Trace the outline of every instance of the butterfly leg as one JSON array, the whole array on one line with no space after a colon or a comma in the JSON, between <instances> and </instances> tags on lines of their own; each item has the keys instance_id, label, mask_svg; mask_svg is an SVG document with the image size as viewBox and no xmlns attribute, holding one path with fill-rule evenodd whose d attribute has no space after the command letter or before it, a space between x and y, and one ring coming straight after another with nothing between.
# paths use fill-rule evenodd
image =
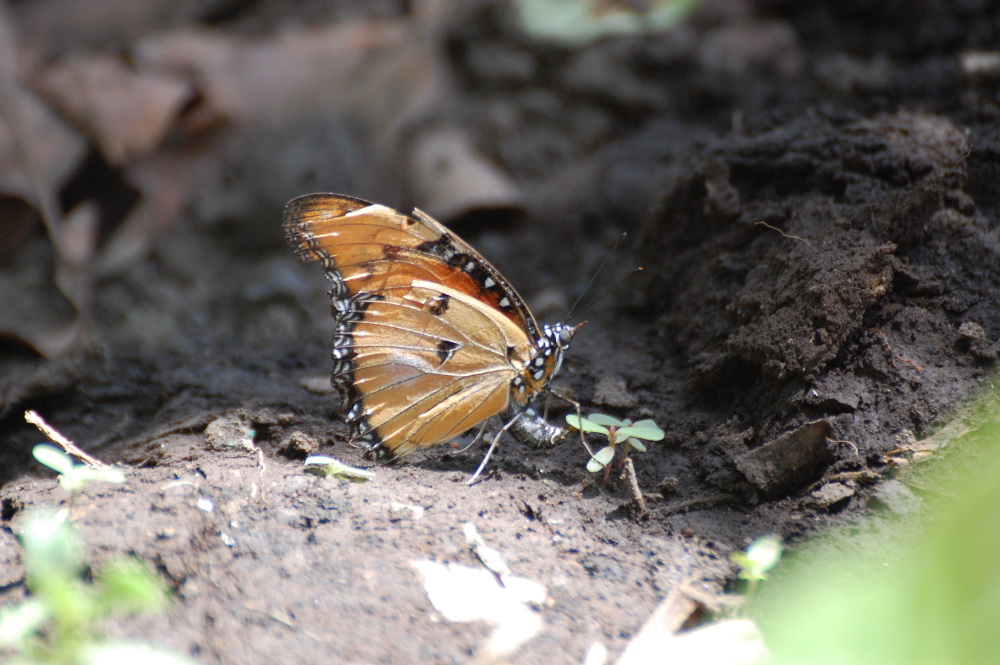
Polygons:
<instances>
[{"instance_id":1,"label":"butterfly leg","mask_svg":"<svg viewBox=\"0 0 1000 665\"><path fill-rule=\"evenodd\" d=\"M490 419L484 420L482 425L474 438L470 443L458 450L459 453L464 452L469 449L478 442L482 439L484 433L486 428L490 421Z\"/></svg>"},{"instance_id":2,"label":"butterfly leg","mask_svg":"<svg viewBox=\"0 0 1000 665\"><path fill-rule=\"evenodd\" d=\"M526 411L521 411L505 424L495 436L486 454L476 471L467 483L470 486L474 484L485 468L494 451L501 436L519 421Z\"/></svg>"},{"instance_id":3,"label":"butterfly leg","mask_svg":"<svg viewBox=\"0 0 1000 665\"><path fill-rule=\"evenodd\" d=\"M581 403L561 392L551 388L546 388L545 392L566 402L572 406L576 412L577 417L582 421L583 417ZM580 442L587 451L589 456L593 457L593 453L586 441L582 428L579 432Z\"/></svg>"}]
</instances>

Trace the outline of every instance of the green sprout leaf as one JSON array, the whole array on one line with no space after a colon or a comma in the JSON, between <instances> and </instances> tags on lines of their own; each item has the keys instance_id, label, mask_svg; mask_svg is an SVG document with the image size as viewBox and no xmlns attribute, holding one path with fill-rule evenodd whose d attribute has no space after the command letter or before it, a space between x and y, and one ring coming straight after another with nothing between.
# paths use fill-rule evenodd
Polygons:
<instances>
[{"instance_id":1,"label":"green sprout leaf","mask_svg":"<svg viewBox=\"0 0 1000 665\"><path fill-rule=\"evenodd\" d=\"M376 479L375 472L362 468L350 466L334 458L323 456L310 456L304 461L308 472L327 477L333 477L354 482L363 482Z\"/></svg>"},{"instance_id":2,"label":"green sprout leaf","mask_svg":"<svg viewBox=\"0 0 1000 665\"><path fill-rule=\"evenodd\" d=\"M581 420L577 415L567 415L566 420L569 425L575 429L581 430L585 433L599 433L607 436L610 433L608 429L593 421L588 418L584 418Z\"/></svg>"},{"instance_id":3,"label":"green sprout leaf","mask_svg":"<svg viewBox=\"0 0 1000 665\"><path fill-rule=\"evenodd\" d=\"M663 430L657 426L655 422L647 419L626 425L619 432L619 437L632 437L649 441L660 441L664 438L665 434Z\"/></svg>"},{"instance_id":4,"label":"green sprout leaf","mask_svg":"<svg viewBox=\"0 0 1000 665\"><path fill-rule=\"evenodd\" d=\"M620 420L605 414L596 413L589 415L586 419L593 423L607 427L613 427L620 428L628 425L630 421L626 420Z\"/></svg>"},{"instance_id":5,"label":"green sprout leaf","mask_svg":"<svg viewBox=\"0 0 1000 665\"><path fill-rule=\"evenodd\" d=\"M610 446L603 448L596 452L588 462L587 466L587 470L593 473L603 470L612 460L614 456L614 448Z\"/></svg>"},{"instance_id":6,"label":"green sprout leaf","mask_svg":"<svg viewBox=\"0 0 1000 665\"><path fill-rule=\"evenodd\" d=\"M59 480L62 487L71 493L77 493L92 482L123 483L125 479L124 473L118 469L102 467L91 467L83 465L75 465L72 469L60 475Z\"/></svg>"},{"instance_id":7,"label":"green sprout leaf","mask_svg":"<svg viewBox=\"0 0 1000 665\"><path fill-rule=\"evenodd\" d=\"M95 467L75 464L72 457L61 449L47 444L39 444L34 447L32 452L37 461L57 472L59 476L60 485L71 494L76 494L88 485L94 482L122 483L126 480L124 474L121 470L108 467Z\"/></svg>"},{"instance_id":8,"label":"green sprout leaf","mask_svg":"<svg viewBox=\"0 0 1000 665\"><path fill-rule=\"evenodd\" d=\"M160 611L166 607L169 597L167 589L162 580L157 576L140 560L133 558L125 558L106 565L95 577L95 582L101 589L98 600L104 614L133 614L145 611Z\"/></svg>"},{"instance_id":9,"label":"green sprout leaf","mask_svg":"<svg viewBox=\"0 0 1000 665\"><path fill-rule=\"evenodd\" d=\"M629 437L626 441L627 445L633 449L639 452L647 452L646 446L638 439L634 437Z\"/></svg>"},{"instance_id":10,"label":"green sprout leaf","mask_svg":"<svg viewBox=\"0 0 1000 665\"><path fill-rule=\"evenodd\" d=\"M42 627L51 615L43 602L33 598L23 602L18 606L6 608L0 611L0 646L9 646L16 650L21 650L25 648L30 640Z\"/></svg>"},{"instance_id":11,"label":"green sprout leaf","mask_svg":"<svg viewBox=\"0 0 1000 665\"><path fill-rule=\"evenodd\" d=\"M730 555L730 560L741 568L739 575L741 579L749 580L752 584L766 579L767 573L780 561L782 550L781 540L774 536L764 536L757 539L747 548L746 552L735 552Z\"/></svg>"},{"instance_id":12,"label":"green sprout leaf","mask_svg":"<svg viewBox=\"0 0 1000 665\"><path fill-rule=\"evenodd\" d=\"M48 444L39 444L33 447L32 453L36 460L60 474L65 474L70 472L74 468L74 463L72 457L59 448Z\"/></svg>"},{"instance_id":13,"label":"green sprout leaf","mask_svg":"<svg viewBox=\"0 0 1000 665\"><path fill-rule=\"evenodd\" d=\"M520 11L521 24L528 33L538 38L554 41L569 47L580 47L589 43L616 35L635 34L663 31L682 21L703 0L651 0L641 3L599 3L592 0L518 0L517 5ZM643 8L634 10L631 5Z\"/></svg>"},{"instance_id":14,"label":"green sprout leaf","mask_svg":"<svg viewBox=\"0 0 1000 665\"><path fill-rule=\"evenodd\" d=\"M652 419L645 419L634 423L629 419L618 419L605 414L596 413L584 418L574 415L567 415L566 419L570 426L586 433L598 433L608 437L608 446L593 454L588 461L587 468L592 474L608 467L614 457L616 446L623 441L627 444L622 457L622 464L631 451L647 452L646 445L641 441L661 441L666 435ZM605 484L607 481L607 473L605 473Z\"/></svg>"}]
</instances>

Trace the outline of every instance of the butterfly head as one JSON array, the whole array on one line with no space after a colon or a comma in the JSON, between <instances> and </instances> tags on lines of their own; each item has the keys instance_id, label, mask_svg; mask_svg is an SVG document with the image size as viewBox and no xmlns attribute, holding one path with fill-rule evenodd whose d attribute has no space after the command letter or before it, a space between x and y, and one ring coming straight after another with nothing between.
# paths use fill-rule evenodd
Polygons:
<instances>
[{"instance_id":1,"label":"butterfly head","mask_svg":"<svg viewBox=\"0 0 1000 665\"><path fill-rule=\"evenodd\" d=\"M550 354L555 358L547 378L554 376L561 368L564 353L568 350L574 335L583 323L573 326L566 324L561 323L553 325L544 325L542 333L543 340L538 345L542 353L539 355Z\"/></svg>"},{"instance_id":2,"label":"butterfly head","mask_svg":"<svg viewBox=\"0 0 1000 665\"><path fill-rule=\"evenodd\" d=\"M575 326L565 324L543 325L542 334L532 350L530 359L513 381L512 395L517 402L524 405L536 394L544 389L550 380L561 369L564 353L568 350L574 334L582 324Z\"/></svg>"}]
</instances>

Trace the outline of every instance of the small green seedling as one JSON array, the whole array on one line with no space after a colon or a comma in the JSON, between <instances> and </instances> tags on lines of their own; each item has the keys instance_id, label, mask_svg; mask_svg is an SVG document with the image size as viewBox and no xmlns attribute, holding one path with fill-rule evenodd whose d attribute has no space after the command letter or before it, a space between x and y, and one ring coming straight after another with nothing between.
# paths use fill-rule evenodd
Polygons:
<instances>
[{"instance_id":1,"label":"small green seedling","mask_svg":"<svg viewBox=\"0 0 1000 665\"><path fill-rule=\"evenodd\" d=\"M308 472L327 477L335 477L342 480L348 480L354 482L364 482L375 479L376 475L374 471L347 465L337 459L326 456L313 455L306 458L305 463Z\"/></svg>"},{"instance_id":2,"label":"small green seedling","mask_svg":"<svg viewBox=\"0 0 1000 665\"><path fill-rule=\"evenodd\" d=\"M625 442L625 450L619 462L619 470L633 449L639 452L646 452L644 441L661 441L665 435L653 420L648 419L634 422L628 419L620 420L604 414L594 414L582 419L576 415L567 415L566 420L570 426L585 433L599 433L608 437L608 445L595 452L591 452L591 457L587 464L587 470L594 474L604 469L604 483L607 484L610 471L610 465L615 455L616 445Z\"/></svg>"},{"instance_id":3,"label":"small green seedling","mask_svg":"<svg viewBox=\"0 0 1000 665\"><path fill-rule=\"evenodd\" d=\"M0 610L0 654L15 654L9 665L47 664L60 665L79 665L95 663L95 654L114 655L116 659L104 659L99 662L127 662L122 657L139 649L148 654L154 654L148 647L108 641L102 637L99 624L104 618L161 610L167 604L168 592L162 581L137 559L127 558L109 563L97 569L88 581L83 545L69 522L67 512L40 514L28 519L19 538L22 545L27 587L31 595L20 604ZM181 664L190 661L155 652L157 663Z\"/></svg>"},{"instance_id":4,"label":"small green seedling","mask_svg":"<svg viewBox=\"0 0 1000 665\"><path fill-rule=\"evenodd\" d=\"M734 552L730 554L730 560L740 568L739 577L747 581L747 595L753 595L759 582L765 580L769 571L779 562L782 552L782 545L780 539L775 536L763 536L753 541L745 552Z\"/></svg>"},{"instance_id":5,"label":"small green seedling","mask_svg":"<svg viewBox=\"0 0 1000 665\"><path fill-rule=\"evenodd\" d=\"M58 447L46 444L38 444L33 449L32 454L38 462L56 471L59 475L59 483L70 494L69 507L71 511L76 495L89 484L95 482L121 483L125 481L125 477L122 471L109 467L99 467L80 464L75 464L72 457Z\"/></svg>"},{"instance_id":6,"label":"small green seedling","mask_svg":"<svg viewBox=\"0 0 1000 665\"><path fill-rule=\"evenodd\" d=\"M704 0L644 0L640 2L596 2L592 0L518 0L516 4L518 8L522 27L530 34L536 37L557 42L569 47L581 47L593 42L619 35L643 34L666 31L684 20Z\"/></svg>"}]
</instances>

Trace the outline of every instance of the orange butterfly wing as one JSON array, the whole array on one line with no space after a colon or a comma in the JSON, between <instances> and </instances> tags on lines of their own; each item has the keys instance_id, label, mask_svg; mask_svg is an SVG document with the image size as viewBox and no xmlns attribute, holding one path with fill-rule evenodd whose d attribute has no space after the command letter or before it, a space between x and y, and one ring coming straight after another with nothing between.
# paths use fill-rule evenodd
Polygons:
<instances>
[{"instance_id":1,"label":"orange butterfly wing","mask_svg":"<svg viewBox=\"0 0 1000 665\"><path fill-rule=\"evenodd\" d=\"M519 404L526 403L557 368L547 354L545 362L530 366L542 335L529 311L508 282L470 246L434 220L417 211L414 219L387 207L333 194L312 194L292 200L286 208L283 229L302 261L320 260L333 284L330 294L335 325L332 383L340 392L353 439L368 446L374 456L399 456L452 439L480 422L511 407L512 382L523 374L520 391L512 395Z\"/></svg>"}]
</instances>

